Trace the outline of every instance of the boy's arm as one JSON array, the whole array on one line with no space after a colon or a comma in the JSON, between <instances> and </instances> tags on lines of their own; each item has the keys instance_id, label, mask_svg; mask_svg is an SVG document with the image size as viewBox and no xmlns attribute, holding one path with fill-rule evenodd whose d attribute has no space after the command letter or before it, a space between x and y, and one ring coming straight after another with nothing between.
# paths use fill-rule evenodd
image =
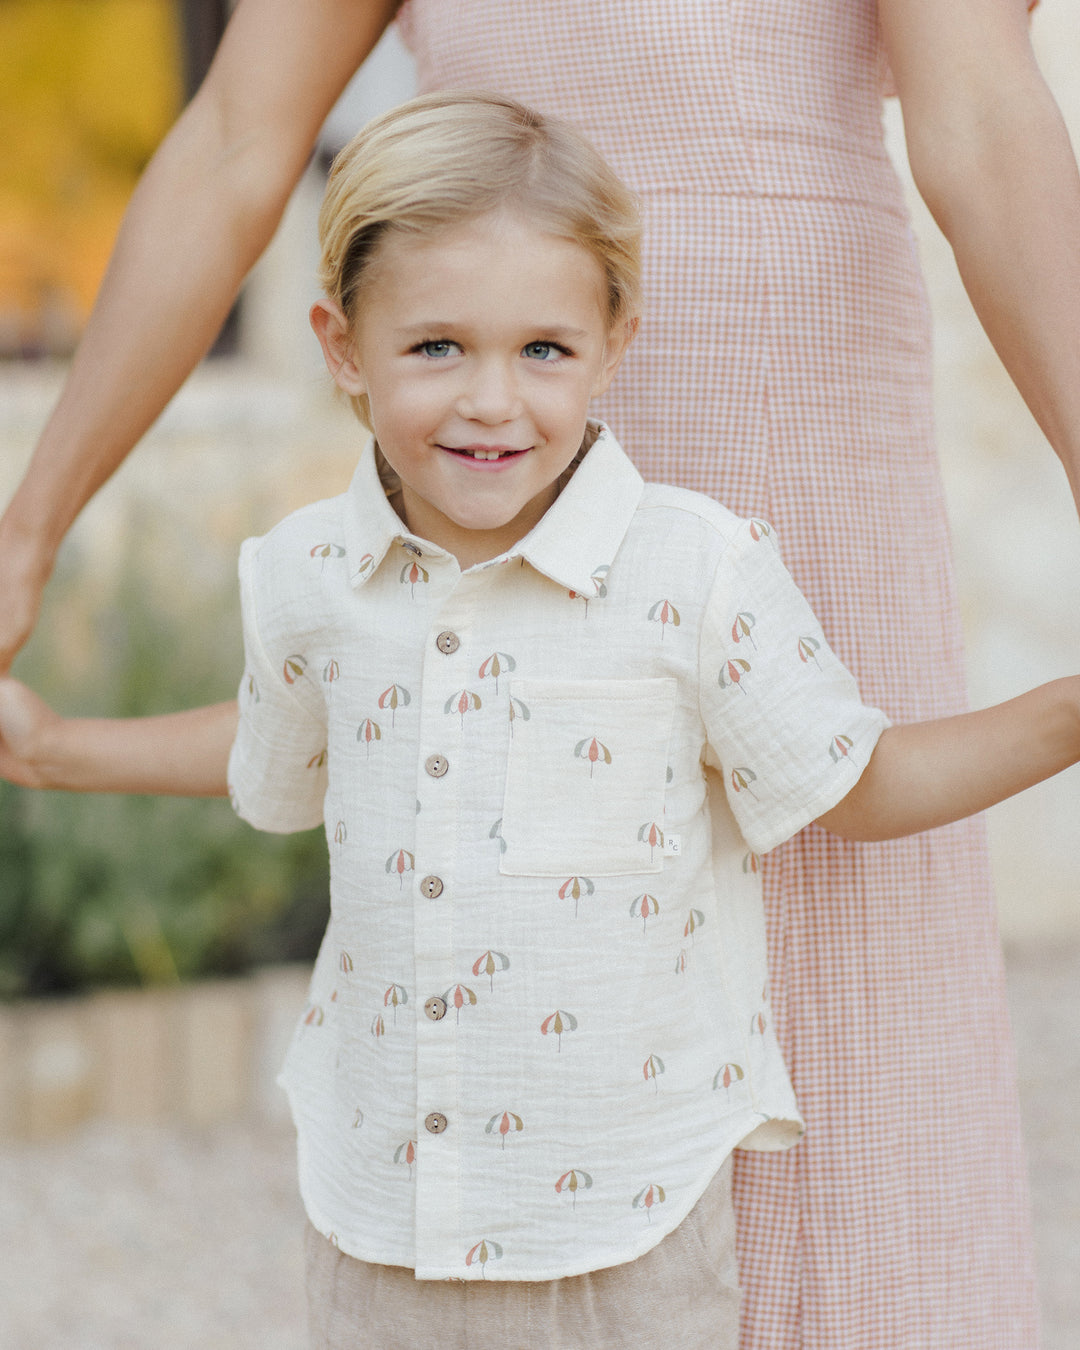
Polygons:
<instances>
[{"instance_id":1,"label":"boy's arm","mask_svg":"<svg viewBox=\"0 0 1080 1350\"><path fill-rule=\"evenodd\" d=\"M817 824L845 838L867 841L896 838L940 826L974 814L1052 776L1080 760L1080 676L1050 682L1005 703L987 709L933 721L890 727L883 732L870 762L855 786L838 805L818 818Z\"/></svg>"},{"instance_id":2,"label":"boy's arm","mask_svg":"<svg viewBox=\"0 0 1080 1350\"><path fill-rule=\"evenodd\" d=\"M237 704L231 701L172 714L131 719L62 718L18 680L0 678L0 776L22 786L78 791L221 797L227 793L226 775L229 753L237 728Z\"/></svg>"}]
</instances>

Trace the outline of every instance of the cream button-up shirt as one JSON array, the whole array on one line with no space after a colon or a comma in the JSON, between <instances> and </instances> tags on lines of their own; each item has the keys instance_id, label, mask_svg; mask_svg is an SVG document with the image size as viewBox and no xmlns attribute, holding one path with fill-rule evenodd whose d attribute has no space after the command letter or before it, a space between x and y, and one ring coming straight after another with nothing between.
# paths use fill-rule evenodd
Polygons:
<instances>
[{"instance_id":1,"label":"cream button-up shirt","mask_svg":"<svg viewBox=\"0 0 1080 1350\"><path fill-rule=\"evenodd\" d=\"M345 495L299 510L240 555L246 662L229 780L236 810L258 828L286 832L324 823L331 857L331 918L283 1074L298 1131L301 1191L311 1222L345 1252L371 1262L414 1267L418 1278L553 1279L625 1262L647 1251L684 1218L732 1148L786 1148L803 1128L774 1036L768 996L758 857L839 801L859 776L887 719L864 704L781 562L768 524L741 520L703 495L645 483L604 427L544 519L506 555L463 572L450 554L408 532L388 502L369 446Z\"/></svg>"}]
</instances>

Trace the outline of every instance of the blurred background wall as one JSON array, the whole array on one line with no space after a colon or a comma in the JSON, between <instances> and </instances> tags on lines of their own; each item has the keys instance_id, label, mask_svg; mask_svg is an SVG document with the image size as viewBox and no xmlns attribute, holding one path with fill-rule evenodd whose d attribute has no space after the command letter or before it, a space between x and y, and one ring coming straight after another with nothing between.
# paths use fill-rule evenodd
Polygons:
<instances>
[{"instance_id":1,"label":"blurred background wall","mask_svg":"<svg viewBox=\"0 0 1080 1350\"><path fill-rule=\"evenodd\" d=\"M303 501L342 490L359 447L358 428L333 396L305 315L315 293L315 220L327 157L367 118L412 91L410 62L391 34L347 92L267 254L253 272L219 355L205 362L119 474L86 509L65 546L38 632L16 668L68 712L138 713L232 695L240 662L234 578L237 544ZM204 69L224 16L224 0L4 0L0 11L0 493L5 501L24 469L94 294L124 203L152 150ZM268 843L234 821L226 805L75 799L0 789L0 997L74 987L86 982L155 983L309 956L325 918L323 846L317 836ZM1060 468L997 362L963 294L948 248L911 188L912 213L935 315L939 430L970 655L972 699L978 704L999 700L1080 665L1080 528ZM990 813L1004 934L1015 945L1080 937L1080 776L1076 771ZM1076 138L1080 129L1080 11L1062 0L1046 0L1033 21L1039 56ZM898 108L885 114L889 146L907 179Z\"/></svg>"}]
</instances>

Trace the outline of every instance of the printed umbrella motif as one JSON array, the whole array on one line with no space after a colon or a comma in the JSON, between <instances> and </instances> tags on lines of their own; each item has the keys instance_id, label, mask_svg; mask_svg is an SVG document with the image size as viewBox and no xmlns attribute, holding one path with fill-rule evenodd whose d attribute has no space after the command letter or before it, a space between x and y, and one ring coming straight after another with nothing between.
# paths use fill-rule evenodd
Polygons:
<instances>
[{"instance_id":1,"label":"printed umbrella motif","mask_svg":"<svg viewBox=\"0 0 1080 1350\"><path fill-rule=\"evenodd\" d=\"M574 752L575 757L586 759L590 766L589 773L592 778L597 763L612 764L612 756L609 748L594 736L584 738L575 745Z\"/></svg>"},{"instance_id":2,"label":"printed umbrella motif","mask_svg":"<svg viewBox=\"0 0 1080 1350\"><path fill-rule=\"evenodd\" d=\"M482 706L480 697L475 693L464 689L454 694L445 702L444 713L456 713L461 716L462 728L464 728L464 717L467 711L478 710Z\"/></svg>"},{"instance_id":3,"label":"printed umbrella motif","mask_svg":"<svg viewBox=\"0 0 1080 1350\"><path fill-rule=\"evenodd\" d=\"M541 1022L541 1033L545 1036L552 1034L556 1035L558 1052L561 1053L561 1037L564 1032L576 1030L578 1026L577 1018L572 1014L558 1008Z\"/></svg>"},{"instance_id":4,"label":"printed umbrella motif","mask_svg":"<svg viewBox=\"0 0 1080 1350\"><path fill-rule=\"evenodd\" d=\"M317 544L310 549L309 555L312 559L317 558L321 559L324 568L326 559L331 558L338 559L346 556L344 547L335 543L327 542Z\"/></svg>"},{"instance_id":5,"label":"printed umbrella motif","mask_svg":"<svg viewBox=\"0 0 1080 1350\"><path fill-rule=\"evenodd\" d=\"M669 600L665 599L657 602L651 606L648 612L648 620L660 623L662 640L665 634L666 626L678 627L681 622L679 612Z\"/></svg>"},{"instance_id":6,"label":"printed umbrella motif","mask_svg":"<svg viewBox=\"0 0 1080 1350\"><path fill-rule=\"evenodd\" d=\"M576 1197L578 1191L591 1189L593 1185L592 1175L582 1169L571 1169L563 1174L556 1182L554 1187L557 1194L569 1193L572 1198L572 1209L576 1210Z\"/></svg>"},{"instance_id":7,"label":"printed umbrella motif","mask_svg":"<svg viewBox=\"0 0 1080 1350\"><path fill-rule=\"evenodd\" d=\"M719 669L718 682L721 688L737 687L745 695L746 691L742 686L743 677L751 671L751 664L743 658L731 658Z\"/></svg>"},{"instance_id":8,"label":"printed umbrella motif","mask_svg":"<svg viewBox=\"0 0 1080 1350\"><path fill-rule=\"evenodd\" d=\"M505 1149L506 1138L512 1133L521 1132L524 1128L522 1118L514 1112L504 1111L491 1116L485 1127L485 1133L500 1135L501 1148Z\"/></svg>"},{"instance_id":9,"label":"printed umbrella motif","mask_svg":"<svg viewBox=\"0 0 1080 1350\"><path fill-rule=\"evenodd\" d=\"M408 1004L408 998L407 990L399 984L393 984L384 991L384 1006L393 1008L393 1018L396 1026L396 1014L398 1006Z\"/></svg>"},{"instance_id":10,"label":"printed umbrella motif","mask_svg":"<svg viewBox=\"0 0 1080 1350\"><path fill-rule=\"evenodd\" d=\"M820 664L817 660L816 654L821 644L816 638L809 636L801 636L798 640L797 648L800 660L805 664L811 661L820 668Z\"/></svg>"},{"instance_id":11,"label":"printed umbrella motif","mask_svg":"<svg viewBox=\"0 0 1080 1350\"><path fill-rule=\"evenodd\" d=\"M751 632L756 623L756 617L751 612L738 612L732 625L731 634L733 641L737 644L744 638L749 639L751 646L756 648Z\"/></svg>"},{"instance_id":12,"label":"printed umbrella motif","mask_svg":"<svg viewBox=\"0 0 1080 1350\"><path fill-rule=\"evenodd\" d=\"M664 1063L658 1055L651 1054L643 1065L643 1077L647 1083L651 1078L654 1084L654 1091L658 1093L658 1078L666 1071Z\"/></svg>"},{"instance_id":13,"label":"printed umbrella motif","mask_svg":"<svg viewBox=\"0 0 1080 1350\"><path fill-rule=\"evenodd\" d=\"M659 914L659 903L655 896L644 893L634 898L630 905L629 912L632 917L641 917L643 924L643 932L645 932L648 918Z\"/></svg>"},{"instance_id":14,"label":"printed umbrella motif","mask_svg":"<svg viewBox=\"0 0 1080 1350\"><path fill-rule=\"evenodd\" d=\"M757 1034L763 1037L767 1029L768 1024L763 1011L759 1011L753 1015L751 1022L751 1035Z\"/></svg>"},{"instance_id":15,"label":"printed umbrella motif","mask_svg":"<svg viewBox=\"0 0 1080 1350\"><path fill-rule=\"evenodd\" d=\"M470 988L461 984L458 984L443 992L442 998L448 1004L453 1004L455 1009L456 1021L460 1023L460 1012L463 1006L475 1006L477 1002L477 997L474 991Z\"/></svg>"},{"instance_id":16,"label":"printed umbrella motif","mask_svg":"<svg viewBox=\"0 0 1080 1350\"><path fill-rule=\"evenodd\" d=\"M365 577L370 573L374 566L375 562L374 556L369 553L364 553L360 558L355 575L356 578Z\"/></svg>"},{"instance_id":17,"label":"printed umbrella motif","mask_svg":"<svg viewBox=\"0 0 1080 1350\"><path fill-rule=\"evenodd\" d=\"M248 697L250 702L257 704L261 701L261 696L255 676L250 673L246 673L246 680Z\"/></svg>"},{"instance_id":18,"label":"printed umbrella motif","mask_svg":"<svg viewBox=\"0 0 1080 1350\"><path fill-rule=\"evenodd\" d=\"M650 848L650 861L652 861L656 847L664 848L664 832L657 822L647 822L640 827L637 833L638 841L647 842Z\"/></svg>"},{"instance_id":19,"label":"printed umbrella motif","mask_svg":"<svg viewBox=\"0 0 1080 1350\"><path fill-rule=\"evenodd\" d=\"M693 908L689 910L686 922L684 926L684 937L690 937L692 941L696 930L705 924L705 914L699 909Z\"/></svg>"},{"instance_id":20,"label":"printed umbrella motif","mask_svg":"<svg viewBox=\"0 0 1080 1350\"><path fill-rule=\"evenodd\" d=\"M381 740L381 730L378 724L369 718L363 721L358 728L356 736L357 741L365 744L367 748L367 753L370 757L371 743Z\"/></svg>"},{"instance_id":21,"label":"printed umbrella motif","mask_svg":"<svg viewBox=\"0 0 1080 1350\"><path fill-rule=\"evenodd\" d=\"M505 672L513 672L516 668L516 662L513 657L505 653L496 652L491 655L480 665L478 673L480 678L494 678L496 695L498 692L498 677Z\"/></svg>"},{"instance_id":22,"label":"printed umbrella motif","mask_svg":"<svg viewBox=\"0 0 1080 1350\"><path fill-rule=\"evenodd\" d=\"M292 654L286 657L283 666L283 677L287 685L292 685L305 674L307 663L307 658L301 654Z\"/></svg>"},{"instance_id":23,"label":"printed umbrella motif","mask_svg":"<svg viewBox=\"0 0 1080 1350\"><path fill-rule=\"evenodd\" d=\"M354 968L354 964L353 959L348 951L342 950L339 956L339 969L344 974L349 974L353 972Z\"/></svg>"},{"instance_id":24,"label":"printed umbrella motif","mask_svg":"<svg viewBox=\"0 0 1080 1350\"><path fill-rule=\"evenodd\" d=\"M729 1097L729 1090L733 1083L740 1082L744 1079L744 1072L741 1066L736 1063L730 1062L723 1064L714 1077L713 1082L713 1089L718 1090L723 1088Z\"/></svg>"},{"instance_id":25,"label":"printed umbrella motif","mask_svg":"<svg viewBox=\"0 0 1080 1350\"><path fill-rule=\"evenodd\" d=\"M327 748L325 747L310 758L306 765L307 769L315 769L320 768L326 763L327 757Z\"/></svg>"},{"instance_id":26,"label":"printed umbrella motif","mask_svg":"<svg viewBox=\"0 0 1080 1350\"><path fill-rule=\"evenodd\" d=\"M854 742L848 735L838 734L833 737L829 747L829 754L833 761L838 764L845 759L850 759L853 764L857 762L851 752Z\"/></svg>"},{"instance_id":27,"label":"printed umbrella motif","mask_svg":"<svg viewBox=\"0 0 1080 1350\"><path fill-rule=\"evenodd\" d=\"M502 823L501 817L494 822L489 831L489 839L498 839L501 853L505 853L507 848L506 842L501 833Z\"/></svg>"},{"instance_id":28,"label":"printed umbrella motif","mask_svg":"<svg viewBox=\"0 0 1080 1350\"><path fill-rule=\"evenodd\" d=\"M749 530L752 539L756 542L763 538L768 538L772 532L771 526L766 522L756 518L751 518L749 522Z\"/></svg>"},{"instance_id":29,"label":"printed umbrella motif","mask_svg":"<svg viewBox=\"0 0 1080 1350\"><path fill-rule=\"evenodd\" d=\"M482 1278L486 1278L485 1268L488 1261L501 1259L503 1255L503 1248L499 1243L489 1239L483 1239L469 1250L465 1259L466 1266L470 1267L476 1263L480 1263Z\"/></svg>"},{"instance_id":30,"label":"printed umbrella motif","mask_svg":"<svg viewBox=\"0 0 1080 1350\"><path fill-rule=\"evenodd\" d=\"M514 721L518 718L524 721L529 720L531 715L529 708L522 700L514 696L510 696L508 701L511 738L513 735L513 727Z\"/></svg>"},{"instance_id":31,"label":"printed umbrella motif","mask_svg":"<svg viewBox=\"0 0 1080 1350\"><path fill-rule=\"evenodd\" d=\"M321 1026L324 1021L324 1010L319 1004L312 1004L308 1008L303 1019L304 1026Z\"/></svg>"},{"instance_id":32,"label":"printed umbrella motif","mask_svg":"<svg viewBox=\"0 0 1080 1350\"><path fill-rule=\"evenodd\" d=\"M383 1037L386 1031L384 1019L381 1015L377 1014L373 1019L370 1026L371 1033L377 1042Z\"/></svg>"},{"instance_id":33,"label":"printed umbrella motif","mask_svg":"<svg viewBox=\"0 0 1080 1350\"><path fill-rule=\"evenodd\" d=\"M558 890L558 894L561 899L573 898L575 904L574 913L575 919L578 915L578 902L583 893L591 897L595 892L595 884L589 877L572 876L565 881Z\"/></svg>"},{"instance_id":34,"label":"printed umbrella motif","mask_svg":"<svg viewBox=\"0 0 1080 1350\"><path fill-rule=\"evenodd\" d=\"M493 976L496 971L504 971L509 968L510 962L508 956L501 952L488 950L481 954L472 965L472 973L477 976L484 974L488 975L490 988L493 992Z\"/></svg>"},{"instance_id":35,"label":"printed umbrella motif","mask_svg":"<svg viewBox=\"0 0 1080 1350\"><path fill-rule=\"evenodd\" d=\"M733 768L731 772L731 781L733 789L737 793L747 790L755 800L759 800L750 785L758 780L756 773L748 767Z\"/></svg>"},{"instance_id":36,"label":"printed umbrella motif","mask_svg":"<svg viewBox=\"0 0 1080 1350\"><path fill-rule=\"evenodd\" d=\"M399 706L408 706L411 701L411 696L408 690L395 683L381 693L378 698L378 706L383 710L390 708L392 715L392 728L395 724L396 711Z\"/></svg>"},{"instance_id":37,"label":"printed umbrella motif","mask_svg":"<svg viewBox=\"0 0 1080 1350\"><path fill-rule=\"evenodd\" d=\"M414 870L414 855L406 849L399 849L386 860L385 870L388 874L395 873L399 876L399 888L403 886L404 875Z\"/></svg>"},{"instance_id":38,"label":"printed umbrella motif","mask_svg":"<svg viewBox=\"0 0 1080 1350\"><path fill-rule=\"evenodd\" d=\"M655 1183L651 1183L638 1192L632 1202L632 1207L636 1209L645 1209L648 1218L651 1223L651 1208L657 1204L664 1203L666 1199L666 1193L663 1187Z\"/></svg>"},{"instance_id":39,"label":"printed umbrella motif","mask_svg":"<svg viewBox=\"0 0 1080 1350\"><path fill-rule=\"evenodd\" d=\"M410 1181L412 1177L412 1169L415 1162L417 1145L415 1140L409 1140L399 1145L395 1151L393 1157L394 1162L398 1164L406 1164L408 1168L408 1174Z\"/></svg>"},{"instance_id":40,"label":"printed umbrella motif","mask_svg":"<svg viewBox=\"0 0 1080 1350\"><path fill-rule=\"evenodd\" d=\"M324 683L332 686L340 677L340 668L337 659L330 659L325 665L322 672L322 679Z\"/></svg>"},{"instance_id":41,"label":"printed umbrella motif","mask_svg":"<svg viewBox=\"0 0 1080 1350\"><path fill-rule=\"evenodd\" d=\"M334 842L340 847L344 845L347 840L348 834L346 824L344 820L339 820L336 824L334 832Z\"/></svg>"},{"instance_id":42,"label":"printed umbrella motif","mask_svg":"<svg viewBox=\"0 0 1080 1350\"><path fill-rule=\"evenodd\" d=\"M682 948L678 953L675 964L675 974L681 974L686 972L689 956L686 949Z\"/></svg>"},{"instance_id":43,"label":"printed umbrella motif","mask_svg":"<svg viewBox=\"0 0 1080 1350\"><path fill-rule=\"evenodd\" d=\"M761 863L761 859L756 853L749 851L743 856L742 863L742 869L745 874L750 875L755 875L760 871Z\"/></svg>"},{"instance_id":44,"label":"printed umbrella motif","mask_svg":"<svg viewBox=\"0 0 1080 1350\"><path fill-rule=\"evenodd\" d=\"M415 585L420 584L426 584L429 580L429 573L413 559L402 567L399 578L401 584L409 584L411 597L415 599Z\"/></svg>"}]
</instances>

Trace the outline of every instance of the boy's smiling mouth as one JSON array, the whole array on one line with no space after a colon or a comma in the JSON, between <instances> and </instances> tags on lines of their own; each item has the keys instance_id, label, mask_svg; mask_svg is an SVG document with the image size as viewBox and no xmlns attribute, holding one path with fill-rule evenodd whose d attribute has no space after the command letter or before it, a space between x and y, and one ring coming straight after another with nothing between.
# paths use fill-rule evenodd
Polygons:
<instances>
[{"instance_id":1,"label":"boy's smiling mouth","mask_svg":"<svg viewBox=\"0 0 1080 1350\"><path fill-rule=\"evenodd\" d=\"M455 454L483 461L494 461L526 453L528 447L522 448L503 446L454 446L444 445L443 449Z\"/></svg>"}]
</instances>

